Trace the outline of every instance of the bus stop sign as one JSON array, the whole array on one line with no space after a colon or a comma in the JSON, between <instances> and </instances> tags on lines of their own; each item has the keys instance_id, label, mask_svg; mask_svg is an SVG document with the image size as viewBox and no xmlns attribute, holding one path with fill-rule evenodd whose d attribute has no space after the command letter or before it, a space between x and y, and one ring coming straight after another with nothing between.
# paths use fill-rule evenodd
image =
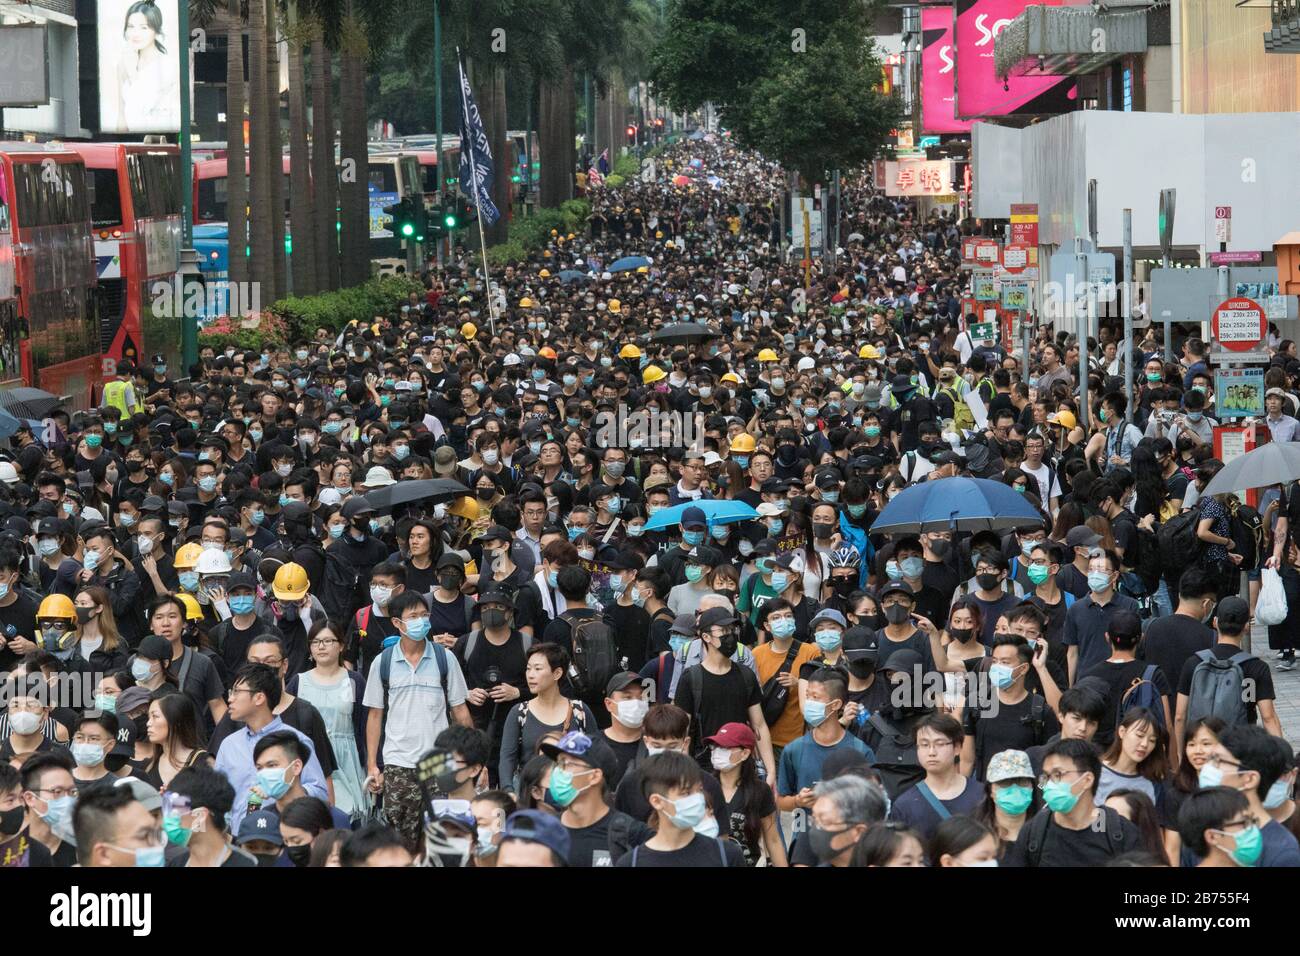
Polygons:
<instances>
[{"instance_id":1,"label":"bus stop sign","mask_svg":"<svg viewBox=\"0 0 1300 956\"><path fill-rule=\"evenodd\" d=\"M1264 310L1257 302L1248 298L1231 298L1221 303L1214 311L1211 327L1212 335L1224 349L1235 352L1252 351L1264 338L1267 331L1267 322Z\"/></svg>"}]
</instances>

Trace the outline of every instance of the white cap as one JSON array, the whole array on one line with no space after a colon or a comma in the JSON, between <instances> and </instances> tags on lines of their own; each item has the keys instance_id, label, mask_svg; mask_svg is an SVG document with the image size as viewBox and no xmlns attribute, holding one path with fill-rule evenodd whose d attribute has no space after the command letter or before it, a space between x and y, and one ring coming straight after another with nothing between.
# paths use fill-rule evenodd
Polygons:
<instances>
[{"instance_id":1,"label":"white cap","mask_svg":"<svg viewBox=\"0 0 1300 956\"><path fill-rule=\"evenodd\" d=\"M207 574L230 573L232 569L230 560L223 549L210 549L202 551L196 562L195 571L200 574Z\"/></svg>"},{"instance_id":2,"label":"white cap","mask_svg":"<svg viewBox=\"0 0 1300 956\"><path fill-rule=\"evenodd\" d=\"M342 502L342 497L339 491L332 487L326 487L319 492L319 500L322 505L336 505Z\"/></svg>"},{"instance_id":3,"label":"white cap","mask_svg":"<svg viewBox=\"0 0 1300 956\"><path fill-rule=\"evenodd\" d=\"M105 516L97 509L93 507L85 507L82 511L80 517L82 521L106 521Z\"/></svg>"},{"instance_id":4,"label":"white cap","mask_svg":"<svg viewBox=\"0 0 1300 956\"><path fill-rule=\"evenodd\" d=\"M758 514L762 517L771 517L778 516L784 513L787 509L779 504L772 502L762 502L757 507Z\"/></svg>"},{"instance_id":5,"label":"white cap","mask_svg":"<svg viewBox=\"0 0 1300 956\"><path fill-rule=\"evenodd\" d=\"M369 469L363 485L368 488L372 488L385 487L396 483L390 472L387 468L380 466L374 466Z\"/></svg>"},{"instance_id":6,"label":"white cap","mask_svg":"<svg viewBox=\"0 0 1300 956\"><path fill-rule=\"evenodd\" d=\"M710 450L705 452L704 457L704 464L707 466L711 466L719 464L723 459L714 451Z\"/></svg>"},{"instance_id":7,"label":"white cap","mask_svg":"<svg viewBox=\"0 0 1300 956\"><path fill-rule=\"evenodd\" d=\"M0 481L7 483L17 483L20 479L15 466L10 462L4 461L0 461Z\"/></svg>"}]
</instances>

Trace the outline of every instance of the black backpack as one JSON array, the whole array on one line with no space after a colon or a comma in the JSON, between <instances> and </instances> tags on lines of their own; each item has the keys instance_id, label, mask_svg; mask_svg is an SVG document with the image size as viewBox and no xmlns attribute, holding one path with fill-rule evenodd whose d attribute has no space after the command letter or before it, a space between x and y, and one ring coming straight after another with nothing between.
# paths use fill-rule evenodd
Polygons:
<instances>
[{"instance_id":1,"label":"black backpack","mask_svg":"<svg viewBox=\"0 0 1300 956\"><path fill-rule=\"evenodd\" d=\"M332 550L326 552L324 583L317 593L328 618L332 620L348 620L365 601L360 595L362 576L360 567L349 563L334 555Z\"/></svg>"},{"instance_id":2,"label":"black backpack","mask_svg":"<svg viewBox=\"0 0 1300 956\"><path fill-rule=\"evenodd\" d=\"M1201 518L1200 504L1173 517L1160 526L1157 536L1160 561L1166 575L1174 579L1184 570L1197 564L1205 545L1197 536L1197 528Z\"/></svg>"},{"instance_id":3,"label":"black backpack","mask_svg":"<svg viewBox=\"0 0 1300 956\"><path fill-rule=\"evenodd\" d=\"M597 693L603 695L607 684L619 668L620 662L612 629L601 617L574 617L567 611L559 616L571 626L572 663L569 675L574 692L579 697L587 697Z\"/></svg>"},{"instance_id":4,"label":"black backpack","mask_svg":"<svg viewBox=\"0 0 1300 956\"><path fill-rule=\"evenodd\" d=\"M913 735L902 733L877 712L871 715L868 722L880 736L879 744L873 748L877 761L871 766L876 769L891 801L897 800L900 795L924 779L925 773L919 762Z\"/></svg>"},{"instance_id":5,"label":"black backpack","mask_svg":"<svg viewBox=\"0 0 1300 956\"><path fill-rule=\"evenodd\" d=\"M1243 557L1241 568L1252 569L1256 567L1264 545L1265 530L1262 518L1257 509L1242 503L1234 496L1230 500L1231 527L1230 536L1234 541L1234 551Z\"/></svg>"},{"instance_id":6,"label":"black backpack","mask_svg":"<svg viewBox=\"0 0 1300 956\"><path fill-rule=\"evenodd\" d=\"M789 689L779 682L778 677L784 673L789 673L802 646L801 641L793 641L784 661L776 673L762 686L762 711L765 722L770 726L774 725L784 713L788 701Z\"/></svg>"},{"instance_id":7,"label":"black backpack","mask_svg":"<svg viewBox=\"0 0 1300 956\"><path fill-rule=\"evenodd\" d=\"M1029 833L1026 850L1026 867L1036 867L1040 865L1047 832L1052 820L1053 813L1045 808L1031 819L1028 824ZM1123 819L1116 810L1109 807L1102 807L1104 815L1103 830L1107 837L1112 855L1117 856L1123 852Z\"/></svg>"}]
</instances>

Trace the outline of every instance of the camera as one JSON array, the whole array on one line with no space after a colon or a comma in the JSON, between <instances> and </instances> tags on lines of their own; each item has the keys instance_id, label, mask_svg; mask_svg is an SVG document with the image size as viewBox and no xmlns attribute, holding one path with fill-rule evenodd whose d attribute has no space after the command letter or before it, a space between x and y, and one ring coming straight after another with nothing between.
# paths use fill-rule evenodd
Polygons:
<instances>
[{"instance_id":1,"label":"camera","mask_svg":"<svg viewBox=\"0 0 1300 956\"><path fill-rule=\"evenodd\" d=\"M495 665L489 667L485 673L485 678L489 686L495 686L501 683L501 676L499 668Z\"/></svg>"}]
</instances>

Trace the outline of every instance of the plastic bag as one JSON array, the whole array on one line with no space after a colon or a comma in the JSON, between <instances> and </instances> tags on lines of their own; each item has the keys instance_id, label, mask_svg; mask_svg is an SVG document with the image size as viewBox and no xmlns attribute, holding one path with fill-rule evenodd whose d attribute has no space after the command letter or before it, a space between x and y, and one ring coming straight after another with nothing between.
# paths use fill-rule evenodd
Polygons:
<instances>
[{"instance_id":1,"label":"plastic bag","mask_svg":"<svg viewBox=\"0 0 1300 956\"><path fill-rule=\"evenodd\" d=\"M1267 626L1279 625L1286 619L1288 611L1287 601L1281 577L1276 570L1266 568L1262 570L1260 592L1256 606L1255 617L1258 622Z\"/></svg>"}]
</instances>

